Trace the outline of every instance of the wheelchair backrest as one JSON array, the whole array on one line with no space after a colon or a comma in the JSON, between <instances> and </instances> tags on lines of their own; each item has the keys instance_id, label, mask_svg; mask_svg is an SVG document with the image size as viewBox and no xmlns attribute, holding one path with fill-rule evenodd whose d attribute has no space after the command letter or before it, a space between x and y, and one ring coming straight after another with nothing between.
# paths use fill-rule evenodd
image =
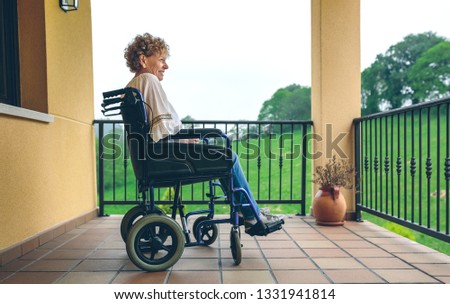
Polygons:
<instances>
[{"instance_id":1,"label":"wheelchair backrest","mask_svg":"<svg viewBox=\"0 0 450 304\"><path fill-rule=\"evenodd\" d=\"M102 111L105 116L112 116L121 114L124 124L131 128L130 133L139 133L143 135L149 133L150 125L145 109L145 105L140 91L134 88L125 88L121 89L102 93L104 98L102 105L103 109Z\"/></svg>"},{"instance_id":2,"label":"wheelchair backrest","mask_svg":"<svg viewBox=\"0 0 450 304\"><path fill-rule=\"evenodd\" d=\"M150 125L145 108L145 104L140 91L134 88L125 88L117 90L102 93L104 98L102 105L103 110L102 111L105 116L121 115L124 123L130 157L135 175L138 180L140 188L145 186L146 174L147 174L145 158L148 144L148 133L150 129Z\"/></svg>"}]
</instances>

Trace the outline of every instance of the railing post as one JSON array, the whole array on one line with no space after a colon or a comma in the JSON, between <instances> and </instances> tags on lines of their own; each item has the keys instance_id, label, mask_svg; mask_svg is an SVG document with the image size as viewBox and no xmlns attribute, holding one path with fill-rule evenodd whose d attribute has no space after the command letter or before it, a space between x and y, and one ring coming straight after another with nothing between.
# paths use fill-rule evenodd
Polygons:
<instances>
[{"instance_id":1,"label":"railing post","mask_svg":"<svg viewBox=\"0 0 450 304\"><path fill-rule=\"evenodd\" d=\"M99 195L99 215L100 217L104 216L104 164L102 154L103 156L103 144L104 128L104 124L103 120L98 122L99 126L99 134L98 143L99 147L98 151L99 151L98 159L99 163L98 191Z\"/></svg>"},{"instance_id":2,"label":"railing post","mask_svg":"<svg viewBox=\"0 0 450 304\"><path fill-rule=\"evenodd\" d=\"M301 182L302 186L301 193L301 201L303 202L301 205L301 211L300 215L306 215L306 169L307 161L306 157L307 153L307 130L308 126L304 123L302 126L302 165Z\"/></svg>"},{"instance_id":3,"label":"railing post","mask_svg":"<svg viewBox=\"0 0 450 304\"><path fill-rule=\"evenodd\" d=\"M360 191L360 181L361 173L360 175L361 167L361 139L360 134L361 122L358 120L354 120L354 145L355 151L354 151L355 177L355 220L360 223L362 220L360 205L361 204Z\"/></svg>"}]
</instances>

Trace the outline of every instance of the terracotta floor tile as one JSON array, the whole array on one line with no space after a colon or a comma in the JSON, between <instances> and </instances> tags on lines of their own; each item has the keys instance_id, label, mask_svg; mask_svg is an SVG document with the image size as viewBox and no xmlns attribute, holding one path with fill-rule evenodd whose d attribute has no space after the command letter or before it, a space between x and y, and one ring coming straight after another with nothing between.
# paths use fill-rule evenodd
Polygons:
<instances>
[{"instance_id":1,"label":"terracotta floor tile","mask_svg":"<svg viewBox=\"0 0 450 304\"><path fill-rule=\"evenodd\" d=\"M278 249L283 250L281 249L295 248L293 249L298 248L294 242L292 241L261 241L263 240L259 241L259 244L262 249Z\"/></svg>"},{"instance_id":2,"label":"terracotta floor tile","mask_svg":"<svg viewBox=\"0 0 450 304\"><path fill-rule=\"evenodd\" d=\"M234 260L232 259L222 259L221 261L223 270L231 270L235 271L248 270L261 270L268 269L268 267L266 261L262 259L242 259L242 261L239 265L235 265Z\"/></svg>"},{"instance_id":3,"label":"terracotta floor tile","mask_svg":"<svg viewBox=\"0 0 450 304\"><path fill-rule=\"evenodd\" d=\"M198 258L216 258L218 257L219 249L208 246L199 246L197 247L193 247L185 248L183 254L183 258L193 257Z\"/></svg>"},{"instance_id":4,"label":"terracotta floor tile","mask_svg":"<svg viewBox=\"0 0 450 304\"><path fill-rule=\"evenodd\" d=\"M410 243L408 244L380 244L379 246L387 251L394 253L425 253L436 252L433 249L416 243Z\"/></svg>"},{"instance_id":5,"label":"terracotta floor tile","mask_svg":"<svg viewBox=\"0 0 450 304\"><path fill-rule=\"evenodd\" d=\"M14 260L2 266L0 266L0 271L10 271L14 272L17 271L34 262L34 260Z\"/></svg>"},{"instance_id":6,"label":"terracotta floor tile","mask_svg":"<svg viewBox=\"0 0 450 304\"><path fill-rule=\"evenodd\" d=\"M369 268L374 269L386 269L390 268L397 269L410 269L413 267L412 266L395 257L386 257L382 258L376 257L363 257L358 259Z\"/></svg>"},{"instance_id":7,"label":"terracotta floor tile","mask_svg":"<svg viewBox=\"0 0 450 304\"><path fill-rule=\"evenodd\" d=\"M290 236L284 232L282 231L278 231L276 232L275 232L263 237L258 237L257 240L264 241L282 241L291 240Z\"/></svg>"},{"instance_id":8,"label":"terracotta floor tile","mask_svg":"<svg viewBox=\"0 0 450 304\"><path fill-rule=\"evenodd\" d=\"M420 269L425 272L434 276L450 276L450 264L414 264L414 266Z\"/></svg>"},{"instance_id":9,"label":"terracotta floor tile","mask_svg":"<svg viewBox=\"0 0 450 304\"><path fill-rule=\"evenodd\" d=\"M324 270L325 274L332 280L332 283L341 284L346 284L350 283L361 284L384 283L386 282L370 271L366 269L344 269L340 270Z\"/></svg>"},{"instance_id":10,"label":"terracotta floor tile","mask_svg":"<svg viewBox=\"0 0 450 304\"><path fill-rule=\"evenodd\" d=\"M310 233L306 234L290 234L293 240L298 241L310 240L311 241L327 241L327 238L324 236L318 233Z\"/></svg>"},{"instance_id":11,"label":"terracotta floor tile","mask_svg":"<svg viewBox=\"0 0 450 304\"><path fill-rule=\"evenodd\" d=\"M438 283L438 281L418 270L414 269L404 269L400 270L396 269L391 269L387 270L381 269L375 269L374 272L375 272L386 280L390 283Z\"/></svg>"},{"instance_id":12,"label":"terracotta floor tile","mask_svg":"<svg viewBox=\"0 0 450 304\"><path fill-rule=\"evenodd\" d=\"M435 278L439 280L443 283L446 284L450 284L450 276L438 276Z\"/></svg>"},{"instance_id":13,"label":"terracotta floor tile","mask_svg":"<svg viewBox=\"0 0 450 304\"><path fill-rule=\"evenodd\" d=\"M295 242L303 249L310 248L337 248L337 247L333 242L326 240L317 240L319 241L311 240L300 240Z\"/></svg>"},{"instance_id":14,"label":"terracotta floor tile","mask_svg":"<svg viewBox=\"0 0 450 304\"><path fill-rule=\"evenodd\" d=\"M381 249L377 248L347 248L349 249L345 249L349 254L355 257L380 257L378 258L387 257L392 257L392 254L389 253Z\"/></svg>"},{"instance_id":15,"label":"terracotta floor tile","mask_svg":"<svg viewBox=\"0 0 450 304\"><path fill-rule=\"evenodd\" d=\"M53 272L47 271L49 272L18 272L4 280L2 283L5 284L50 284L55 282L66 272Z\"/></svg>"},{"instance_id":16,"label":"terracotta floor tile","mask_svg":"<svg viewBox=\"0 0 450 304\"><path fill-rule=\"evenodd\" d=\"M397 234L387 231L375 231L369 230L371 231L357 231L356 234L363 238L372 238L376 237L389 238L397 238L398 236Z\"/></svg>"},{"instance_id":17,"label":"terracotta floor tile","mask_svg":"<svg viewBox=\"0 0 450 304\"><path fill-rule=\"evenodd\" d=\"M72 240L61 246L59 249L67 250L76 249L95 249L103 242L100 240L94 240L88 241L82 240L78 240L74 239L76 240Z\"/></svg>"},{"instance_id":18,"label":"terracotta floor tile","mask_svg":"<svg viewBox=\"0 0 450 304\"><path fill-rule=\"evenodd\" d=\"M349 232L346 228L347 227L339 226L320 226L316 225L315 228L317 231L325 235L340 234L350 233Z\"/></svg>"},{"instance_id":19,"label":"terracotta floor tile","mask_svg":"<svg viewBox=\"0 0 450 304\"><path fill-rule=\"evenodd\" d=\"M216 259L198 258L200 259L190 258L186 259L182 257L173 267L173 270L218 270L219 268L218 260Z\"/></svg>"},{"instance_id":20,"label":"terracotta floor tile","mask_svg":"<svg viewBox=\"0 0 450 304\"><path fill-rule=\"evenodd\" d=\"M307 257L305 256L307 255L298 248L294 248L296 249L285 249L281 250L277 249L264 249L263 253L266 258L298 258Z\"/></svg>"},{"instance_id":21,"label":"terracotta floor tile","mask_svg":"<svg viewBox=\"0 0 450 304\"><path fill-rule=\"evenodd\" d=\"M376 246L366 241L361 240L357 241L349 240L338 240L334 242L337 243L335 244L342 248L346 249L355 248L377 248Z\"/></svg>"},{"instance_id":22,"label":"terracotta floor tile","mask_svg":"<svg viewBox=\"0 0 450 304\"><path fill-rule=\"evenodd\" d=\"M271 275L269 271L265 270L259 271L223 271L222 274L224 284L274 284L275 282Z\"/></svg>"},{"instance_id":23,"label":"terracotta floor tile","mask_svg":"<svg viewBox=\"0 0 450 304\"><path fill-rule=\"evenodd\" d=\"M110 284L113 279L116 276L117 272L71 272L66 275L57 281L56 283L61 284Z\"/></svg>"},{"instance_id":24,"label":"terracotta floor tile","mask_svg":"<svg viewBox=\"0 0 450 304\"><path fill-rule=\"evenodd\" d=\"M260 259L262 258L262 254L260 250L258 249L249 249L243 248L242 251L242 259L250 259L255 258ZM221 258L224 259L230 259L232 258L232 254L230 249L228 248L224 249L221 249Z\"/></svg>"},{"instance_id":25,"label":"terracotta floor tile","mask_svg":"<svg viewBox=\"0 0 450 304\"><path fill-rule=\"evenodd\" d=\"M349 233L343 233L329 234L327 235L328 239L332 240L333 241L351 240L352 241L360 241L364 240L360 237L356 235L351 232L347 232Z\"/></svg>"},{"instance_id":26,"label":"terracotta floor tile","mask_svg":"<svg viewBox=\"0 0 450 304\"><path fill-rule=\"evenodd\" d=\"M406 238L398 237L372 237L370 238L366 238L366 240L370 242L378 245L385 244L392 244L396 245L401 244L410 244L414 242Z\"/></svg>"},{"instance_id":27,"label":"terracotta floor tile","mask_svg":"<svg viewBox=\"0 0 450 304\"><path fill-rule=\"evenodd\" d=\"M57 243L58 242L64 243L72 239L77 236L75 236L70 234L65 233L61 235L60 235L54 239Z\"/></svg>"},{"instance_id":28,"label":"terracotta floor tile","mask_svg":"<svg viewBox=\"0 0 450 304\"><path fill-rule=\"evenodd\" d=\"M450 256L448 256L444 254L436 252L431 252L433 253L401 253L395 254L395 255L409 263L450 263Z\"/></svg>"},{"instance_id":29,"label":"terracotta floor tile","mask_svg":"<svg viewBox=\"0 0 450 304\"><path fill-rule=\"evenodd\" d=\"M99 249L92 251L92 252L88 257L88 259L128 259L128 257L127 253L125 249Z\"/></svg>"},{"instance_id":30,"label":"terracotta floor tile","mask_svg":"<svg viewBox=\"0 0 450 304\"><path fill-rule=\"evenodd\" d=\"M45 249L44 250L40 249L36 249L32 251L19 258L21 259L19 260L35 260L40 258L52 251L51 250Z\"/></svg>"},{"instance_id":31,"label":"terracotta floor tile","mask_svg":"<svg viewBox=\"0 0 450 304\"><path fill-rule=\"evenodd\" d=\"M306 248L304 249L307 255L311 257L348 257L350 256L346 252L341 249L337 248Z\"/></svg>"},{"instance_id":32,"label":"terracotta floor tile","mask_svg":"<svg viewBox=\"0 0 450 304\"><path fill-rule=\"evenodd\" d=\"M78 260L80 260L86 258L93 251L91 250L54 250L42 258L45 259L55 260L59 259Z\"/></svg>"},{"instance_id":33,"label":"terracotta floor tile","mask_svg":"<svg viewBox=\"0 0 450 304\"><path fill-rule=\"evenodd\" d=\"M52 240L52 241L47 242L39 247L39 249L47 249L52 250L61 247L66 242Z\"/></svg>"},{"instance_id":34,"label":"terracotta floor tile","mask_svg":"<svg viewBox=\"0 0 450 304\"><path fill-rule=\"evenodd\" d=\"M284 228L291 227L310 227L306 220L308 220L307 217L301 217L294 215L287 215L287 220L285 217L285 223L283 226ZM312 220L315 221L314 218L311 217Z\"/></svg>"},{"instance_id":35,"label":"terracotta floor tile","mask_svg":"<svg viewBox=\"0 0 450 304\"><path fill-rule=\"evenodd\" d=\"M0 271L0 284L1 282L1 281L13 274L14 274L14 272Z\"/></svg>"},{"instance_id":36,"label":"terracotta floor tile","mask_svg":"<svg viewBox=\"0 0 450 304\"><path fill-rule=\"evenodd\" d=\"M23 269L22 271L32 272L39 271L68 271L72 269L79 263L80 263L80 260L39 260L31 264Z\"/></svg>"},{"instance_id":37,"label":"terracotta floor tile","mask_svg":"<svg viewBox=\"0 0 450 304\"><path fill-rule=\"evenodd\" d=\"M275 270L283 269L286 270L290 269L294 270L301 269L316 269L316 266L307 258L300 258L296 259L288 258L285 258L281 259L268 259L269 264L272 269Z\"/></svg>"},{"instance_id":38,"label":"terracotta floor tile","mask_svg":"<svg viewBox=\"0 0 450 304\"><path fill-rule=\"evenodd\" d=\"M76 227L78 228L75 228L66 232L66 234L74 236L82 234L87 232L88 230L89 229L84 229L80 228Z\"/></svg>"},{"instance_id":39,"label":"terracotta floor tile","mask_svg":"<svg viewBox=\"0 0 450 304\"><path fill-rule=\"evenodd\" d=\"M91 229L90 228L89 233L85 233L75 238L74 241L100 241L102 242L109 239L111 236L112 235L111 232L106 232L99 228L95 228L97 229Z\"/></svg>"},{"instance_id":40,"label":"terracotta floor tile","mask_svg":"<svg viewBox=\"0 0 450 304\"><path fill-rule=\"evenodd\" d=\"M251 249L249 248L255 249L259 248L258 245L258 243L254 240L241 240L241 244L243 248L244 248ZM225 240L227 241L221 241L221 243L220 247L223 248L230 248L230 244L229 240Z\"/></svg>"},{"instance_id":41,"label":"terracotta floor tile","mask_svg":"<svg viewBox=\"0 0 450 304\"><path fill-rule=\"evenodd\" d=\"M76 272L80 272L99 271L115 271L119 270L124 266L127 261L128 260L84 260L72 271Z\"/></svg>"},{"instance_id":42,"label":"terracotta floor tile","mask_svg":"<svg viewBox=\"0 0 450 304\"><path fill-rule=\"evenodd\" d=\"M170 284L220 284L220 275L218 271L172 271L168 279L167 283Z\"/></svg>"},{"instance_id":43,"label":"terracotta floor tile","mask_svg":"<svg viewBox=\"0 0 450 304\"><path fill-rule=\"evenodd\" d=\"M155 272L145 272L125 271L119 273L112 283L115 284L162 284L165 282L168 272L169 271Z\"/></svg>"},{"instance_id":44,"label":"terracotta floor tile","mask_svg":"<svg viewBox=\"0 0 450 304\"><path fill-rule=\"evenodd\" d=\"M353 258L313 258L313 261L318 264L319 267L323 269L361 269L365 267L362 265Z\"/></svg>"},{"instance_id":45,"label":"terracotta floor tile","mask_svg":"<svg viewBox=\"0 0 450 304\"><path fill-rule=\"evenodd\" d=\"M285 228L285 231L290 234L303 234L301 235L308 234L319 235L321 234L314 229L310 227L287 227L289 228Z\"/></svg>"},{"instance_id":46,"label":"terracotta floor tile","mask_svg":"<svg viewBox=\"0 0 450 304\"><path fill-rule=\"evenodd\" d=\"M111 240L103 242L97 247L100 249L124 249L126 248L126 244L121 240Z\"/></svg>"},{"instance_id":47,"label":"terracotta floor tile","mask_svg":"<svg viewBox=\"0 0 450 304\"><path fill-rule=\"evenodd\" d=\"M273 270L275 277L279 284L325 284L330 283L320 270Z\"/></svg>"},{"instance_id":48,"label":"terracotta floor tile","mask_svg":"<svg viewBox=\"0 0 450 304\"><path fill-rule=\"evenodd\" d=\"M121 268L121 271L142 271L142 270L138 268L138 267L134 265L132 261L128 259L129 260L125 261L125 265Z\"/></svg>"}]
</instances>

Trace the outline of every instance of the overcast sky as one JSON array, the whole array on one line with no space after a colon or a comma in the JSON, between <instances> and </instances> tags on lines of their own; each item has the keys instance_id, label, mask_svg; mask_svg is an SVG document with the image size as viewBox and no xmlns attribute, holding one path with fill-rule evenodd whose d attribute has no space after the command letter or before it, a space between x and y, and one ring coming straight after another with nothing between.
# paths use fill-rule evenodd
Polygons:
<instances>
[{"instance_id":1,"label":"overcast sky","mask_svg":"<svg viewBox=\"0 0 450 304\"><path fill-rule=\"evenodd\" d=\"M162 83L170 101L182 118L189 115L196 119L229 120L255 120L264 101L270 98L276 90L294 83L306 86L311 86L310 0L137 0L117 1L91 0L93 25L95 112L97 118L102 118L100 107L103 91L124 87L133 76L126 66L122 51L136 35L146 32L164 38L170 47L171 56L168 61L169 68ZM374 61L377 54L383 53L392 45L402 40L406 35L431 31L450 39L450 23L448 16L450 0L361 0L361 70L365 69Z\"/></svg>"}]
</instances>

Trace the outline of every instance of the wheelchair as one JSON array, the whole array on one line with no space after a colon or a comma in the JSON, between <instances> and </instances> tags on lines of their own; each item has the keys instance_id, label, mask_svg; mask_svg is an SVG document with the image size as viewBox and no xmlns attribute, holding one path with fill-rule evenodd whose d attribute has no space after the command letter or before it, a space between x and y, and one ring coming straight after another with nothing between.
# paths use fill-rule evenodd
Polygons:
<instances>
[{"instance_id":1,"label":"wheelchair","mask_svg":"<svg viewBox=\"0 0 450 304\"><path fill-rule=\"evenodd\" d=\"M233 164L230 138L219 129L214 128L194 129L182 129L177 133L154 143L149 135L150 125L141 93L136 88L126 88L103 93L102 113L106 116L122 115L129 154L138 186L139 204L128 211L121 221L120 231L122 238L126 244L126 251L131 261L140 269L151 272L167 270L181 258L185 247L212 245L218 238L218 224L230 224L230 248L235 265L240 265L242 258L241 232L240 228L244 223L238 212L241 207L250 206L258 223L245 232L251 235L264 236L282 228L283 220L272 223L263 223L252 204L248 203L237 203L234 198L235 193L242 192L250 203L249 195L243 188L234 188L231 171ZM182 185L207 182L209 186L209 201L207 209L193 211L185 214L180 192ZM170 215L166 215L161 209L156 206L154 190L163 187L170 187L174 189L174 196ZM230 206L229 216L225 218L215 219L214 208L216 200L225 200ZM189 226L188 217L198 215L191 228ZM182 139L199 139L198 143L184 143ZM215 139L221 139L224 145L208 144ZM226 179L228 184L226 188L217 180ZM179 215L179 223L177 219L177 211Z\"/></svg>"}]
</instances>

